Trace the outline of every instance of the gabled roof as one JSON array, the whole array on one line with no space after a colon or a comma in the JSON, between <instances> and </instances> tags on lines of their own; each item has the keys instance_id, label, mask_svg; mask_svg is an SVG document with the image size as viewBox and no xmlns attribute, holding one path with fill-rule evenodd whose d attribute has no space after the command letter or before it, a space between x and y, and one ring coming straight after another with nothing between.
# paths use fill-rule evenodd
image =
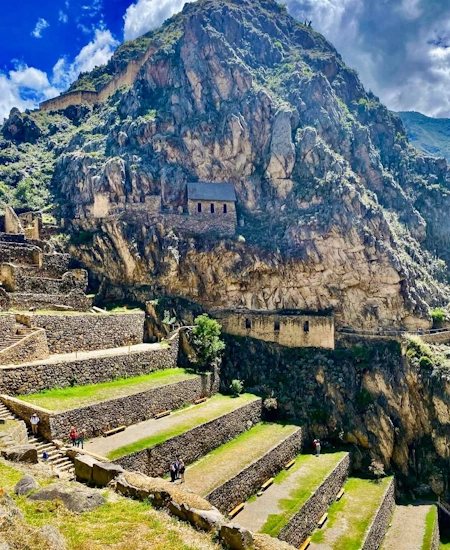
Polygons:
<instances>
[{"instance_id":1,"label":"gabled roof","mask_svg":"<svg viewBox=\"0 0 450 550\"><path fill-rule=\"evenodd\" d=\"M188 191L188 199L193 200L207 200L231 202L235 202L236 200L234 185L230 183L220 183L198 182L196 183L188 183L187 187Z\"/></svg>"}]
</instances>

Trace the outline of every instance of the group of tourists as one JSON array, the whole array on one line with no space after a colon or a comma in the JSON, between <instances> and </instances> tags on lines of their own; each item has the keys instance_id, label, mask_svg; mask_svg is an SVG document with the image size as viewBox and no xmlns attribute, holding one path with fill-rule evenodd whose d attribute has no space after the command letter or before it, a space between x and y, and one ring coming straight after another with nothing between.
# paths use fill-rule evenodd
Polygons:
<instances>
[{"instance_id":1,"label":"group of tourists","mask_svg":"<svg viewBox=\"0 0 450 550\"><path fill-rule=\"evenodd\" d=\"M171 463L169 468L171 480L171 482L175 482L176 480L180 480L183 484L185 480L185 465L182 459L176 458L174 462Z\"/></svg>"},{"instance_id":2,"label":"group of tourists","mask_svg":"<svg viewBox=\"0 0 450 550\"><path fill-rule=\"evenodd\" d=\"M77 432L77 430L72 426L70 430L70 438L72 442L72 446L75 447L80 447L84 450L84 443L85 435L83 431L81 430Z\"/></svg>"}]
</instances>

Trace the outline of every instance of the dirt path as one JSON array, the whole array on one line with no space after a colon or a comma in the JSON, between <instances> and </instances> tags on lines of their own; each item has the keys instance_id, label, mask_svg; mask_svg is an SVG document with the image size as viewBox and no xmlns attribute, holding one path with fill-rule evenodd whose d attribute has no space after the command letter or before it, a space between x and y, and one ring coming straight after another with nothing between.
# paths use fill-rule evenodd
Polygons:
<instances>
[{"instance_id":1,"label":"dirt path","mask_svg":"<svg viewBox=\"0 0 450 550\"><path fill-rule=\"evenodd\" d=\"M426 528L426 517L431 508L431 505L413 505L403 506L397 505L394 511L390 526L380 550L422 550L422 546Z\"/></svg>"},{"instance_id":2,"label":"dirt path","mask_svg":"<svg viewBox=\"0 0 450 550\"><path fill-rule=\"evenodd\" d=\"M22 363L19 365L2 365L2 367L15 366L22 368L25 366L31 366L47 364L53 364L93 358L126 355L130 353L146 352L154 350L165 349L161 344L157 343L153 344L140 344L129 346L84 352L78 352L62 354L54 354L45 359L30 362Z\"/></svg>"},{"instance_id":3,"label":"dirt path","mask_svg":"<svg viewBox=\"0 0 450 550\"><path fill-rule=\"evenodd\" d=\"M335 454L331 453L322 455L318 458L312 455L303 458L300 467L289 472L280 483L275 483L268 488L262 495L252 502L247 503L244 509L236 518L236 522L248 529L255 532L260 531L263 527L270 515L275 515L282 514L284 510L281 503L284 499L288 499L296 489L304 486L310 485L313 478L317 480L311 490L307 492L303 501L299 503L299 507L292 513L295 513L307 499L312 491L316 489L342 458L342 454Z\"/></svg>"},{"instance_id":4,"label":"dirt path","mask_svg":"<svg viewBox=\"0 0 450 550\"><path fill-rule=\"evenodd\" d=\"M85 449L101 456L105 456L110 452L121 447L138 441L148 437L153 436L167 432L187 423L190 423L193 427L230 412L250 402L250 400L241 398L237 399L218 395L213 397L203 404L192 406L174 413L169 416L157 420L152 419L127 427L124 431L110 436L106 438L100 437L91 440L85 443Z\"/></svg>"},{"instance_id":5,"label":"dirt path","mask_svg":"<svg viewBox=\"0 0 450 550\"><path fill-rule=\"evenodd\" d=\"M224 445L201 459L187 469L186 476L186 484L189 489L203 496L234 476L254 461L261 457L284 439L299 429L298 426L273 424L265 424L256 426L238 438Z\"/></svg>"}]
</instances>

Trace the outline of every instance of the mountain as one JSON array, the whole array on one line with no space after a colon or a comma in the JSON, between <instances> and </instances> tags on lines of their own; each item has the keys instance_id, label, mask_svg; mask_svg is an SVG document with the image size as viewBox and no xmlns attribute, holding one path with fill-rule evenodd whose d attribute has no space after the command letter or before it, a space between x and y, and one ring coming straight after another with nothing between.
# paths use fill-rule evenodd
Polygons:
<instances>
[{"instance_id":1,"label":"mountain","mask_svg":"<svg viewBox=\"0 0 450 550\"><path fill-rule=\"evenodd\" d=\"M160 28L120 47L107 65L80 76L66 95L43 106L40 111L21 113L14 109L2 128L3 139L0 143L0 198L20 206L54 207L71 236L70 253L89 269L105 299L147 299L169 294L205 309L222 308L335 310L336 324L361 328L430 326L430 307L445 306L450 300L447 263L450 259L449 176L446 161L421 154L409 144L401 119L386 109L374 95L365 91L356 74L323 36L291 17L283 6L272 0L201 0L187 5ZM186 202L186 184L199 181L233 183L236 192L237 230L234 236L223 236L216 221L194 230Z\"/></svg>"},{"instance_id":2,"label":"mountain","mask_svg":"<svg viewBox=\"0 0 450 550\"><path fill-rule=\"evenodd\" d=\"M446 118L432 118L417 112L399 112L397 113L401 118L410 141L413 145L426 154L437 157L442 157L450 162L450 119Z\"/></svg>"}]
</instances>

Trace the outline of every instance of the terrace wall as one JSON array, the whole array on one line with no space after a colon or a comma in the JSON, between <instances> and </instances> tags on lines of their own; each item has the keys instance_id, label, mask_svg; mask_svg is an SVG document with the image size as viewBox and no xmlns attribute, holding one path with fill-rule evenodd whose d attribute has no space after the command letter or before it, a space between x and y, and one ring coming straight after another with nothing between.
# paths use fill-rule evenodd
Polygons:
<instances>
[{"instance_id":1,"label":"terrace wall","mask_svg":"<svg viewBox=\"0 0 450 550\"><path fill-rule=\"evenodd\" d=\"M220 446L235 438L249 429L261 420L262 410L262 400L258 399L232 412L228 413L194 428L180 435L168 439L164 442L147 449L122 457L113 462L128 470L139 471L147 475L156 476L162 476L168 473L170 462L182 452L184 464L190 464Z\"/></svg>"},{"instance_id":2,"label":"terrace wall","mask_svg":"<svg viewBox=\"0 0 450 550\"><path fill-rule=\"evenodd\" d=\"M395 504L395 481L393 477L384 494L383 499L377 512L367 532L363 543L360 550L377 550L379 547L386 533L392 514Z\"/></svg>"}]
</instances>

